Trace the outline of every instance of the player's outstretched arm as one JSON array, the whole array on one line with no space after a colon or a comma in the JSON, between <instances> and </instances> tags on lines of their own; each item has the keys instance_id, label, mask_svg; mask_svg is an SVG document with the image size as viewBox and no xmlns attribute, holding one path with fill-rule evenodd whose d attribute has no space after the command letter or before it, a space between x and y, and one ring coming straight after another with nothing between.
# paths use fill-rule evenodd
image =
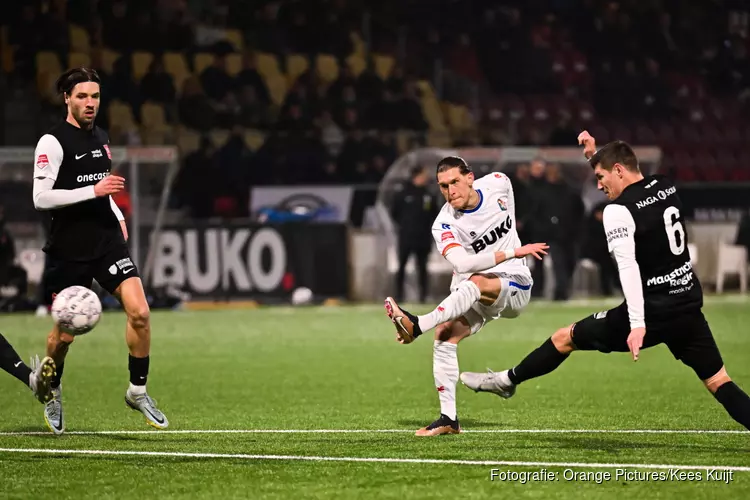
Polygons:
<instances>
[{"instance_id":1,"label":"player's outstretched arm","mask_svg":"<svg viewBox=\"0 0 750 500\"><path fill-rule=\"evenodd\" d=\"M603 222L609 248L615 259L618 267L620 279L628 310L631 332L627 342L634 360L638 359L639 352L646 334L645 321L645 311L643 291L640 268L637 262L634 236L636 227L632 215L627 208L621 205L612 204L606 207L603 213Z\"/></svg>"},{"instance_id":2,"label":"player's outstretched arm","mask_svg":"<svg viewBox=\"0 0 750 500\"><path fill-rule=\"evenodd\" d=\"M469 255L463 247L459 246L455 246L447 250L445 257L452 265L455 271L460 274L474 272L481 272L491 268L507 260L515 258L521 258L531 255L538 259L542 260L542 255L547 255L546 250L550 247L545 243L534 243L506 251L499 251L492 253L482 253L475 255Z\"/></svg>"}]
</instances>

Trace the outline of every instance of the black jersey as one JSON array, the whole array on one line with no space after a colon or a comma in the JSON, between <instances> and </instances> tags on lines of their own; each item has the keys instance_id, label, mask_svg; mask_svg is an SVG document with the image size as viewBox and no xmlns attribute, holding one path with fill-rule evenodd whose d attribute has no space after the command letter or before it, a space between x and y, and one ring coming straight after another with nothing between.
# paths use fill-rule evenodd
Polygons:
<instances>
[{"instance_id":1,"label":"black jersey","mask_svg":"<svg viewBox=\"0 0 750 500\"><path fill-rule=\"evenodd\" d=\"M661 176L651 176L629 186L623 192L612 204L606 207L604 219L608 243L618 262L622 281L624 273L633 272L627 269L630 257L634 255L634 260L640 273L645 323L668 321L677 315L700 310L703 300L701 284L693 271L688 246L688 241L683 214L683 207L674 185L667 179ZM634 312L638 313L638 304L628 303L632 324ZM627 283L623 282L623 290L629 303ZM637 292L630 293L631 297L639 297Z\"/></svg>"},{"instance_id":2,"label":"black jersey","mask_svg":"<svg viewBox=\"0 0 750 500\"><path fill-rule=\"evenodd\" d=\"M89 130L80 129L63 120L39 140L35 154L35 178L54 180L53 190L73 190L89 187L92 196L84 201L63 207L49 210L49 233L44 251L59 259L78 261L88 261L100 257L117 245L124 245L124 240L117 217L113 211L109 197L93 197L93 186L110 174L112 164L107 133L96 126Z\"/></svg>"}]
</instances>

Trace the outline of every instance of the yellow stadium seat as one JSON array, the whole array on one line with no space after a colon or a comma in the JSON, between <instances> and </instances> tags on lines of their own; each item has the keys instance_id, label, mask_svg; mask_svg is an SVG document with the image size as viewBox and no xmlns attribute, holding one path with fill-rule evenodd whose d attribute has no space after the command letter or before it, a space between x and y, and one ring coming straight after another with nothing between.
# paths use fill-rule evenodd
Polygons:
<instances>
[{"instance_id":1,"label":"yellow stadium seat","mask_svg":"<svg viewBox=\"0 0 750 500\"><path fill-rule=\"evenodd\" d=\"M188 69L186 61L182 53L174 52L165 52L163 59L166 72L170 74L174 81L175 87L179 92L182 87L185 80L190 76L190 72Z\"/></svg>"},{"instance_id":2,"label":"yellow stadium seat","mask_svg":"<svg viewBox=\"0 0 750 500\"><path fill-rule=\"evenodd\" d=\"M91 59L88 53L74 52L69 53L69 59L68 64L70 68L77 67L89 67L91 63Z\"/></svg>"},{"instance_id":3,"label":"yellow stadium seat","mask_svg":"<svg viewBox=\"0 0 750 500\"><path fill-rule=\"evenodd\" d=\"M43 51L36 54L36 59L37 73L46 72L50 72L58 75L62 72L61 63L56 53L47 51Z\"/></svg>"},{"instance_id":4,"label":"yellow stadium seat","mask_svg":"<svg viewBox=\"0 0 750 500\"><path fill-rule=\"evenodd\" d=\"M110 125L110 131L125 132L137 129L131 106L118 100L116 100L111 102L108 109ZM110 135L116 135L114 132Z\"/></svg>"},{"instance_id":5,"label":"yellow stadium seat","mask_svg":"<svg viewBox=\"0 0 750 500\"><path fill-rule=\"evenodd\" d=\"M427 140L427 146L430 147L443 148L447 148L452 147L453 143L451 135L446 131L432 131L432 130L428 133Z\"/></svg>"},{"instance_id":6,"label":"yellow stadium seat","mask_svg":"<svg viewBox=\"0 0 750 500\"><path fill-rule=\"evenodd\" d=\"M275 54L267 53L256 53L256 64L257 70L264 78L280 76L281 72L279 68L278 60Z\"/></svg>"},{"instance_id":7,"label":"yellow stadium seat","mask_svg":"<svg viewBox=\"0 0 750 500\"><path fill-rule=\"evenodd\" d=\"M464 131L472 128L471 119L468 110L466 106L449 103L446 103L445 107L448 119L449 127L454 131Z\"/></svg>"},{"instance_id":8,"label":"yellow stadium seat","mask_svg":"<svg viewBox=\"0 0 750 500\"><path fill-rule=\"evenodd\" d=\"M225 145L228 141L230 136L230 131L221 129L214 129L210 131L209 136L212 143L216 148L220 148Z\"/></svg>"},{"instance_id":9,"label":"yellow stadium seat","mask_svg":"<svg viewBox=\"0 0 750 500\"><path fill-rule=\"evenodd\" d=\"M286 96L288 89L288 84L286 79L284 76L278 75L273 77L267 77L265 81L268 88L271 99L274 104L280 106L282 105Z\"/></svg>"},{"instance_id":10,"label":"yellow stadium seat","mask_svg":"<svg viewBox=\"0 0 750 500\"><path fill-rule=\"evenodd\" d=\"M429 126L430 130L441 131L447 130L444 119L443 112L440 108L438 101L434 99L424 98L421 100L423 114Z\"/></svg>"},{"instance_id":11,"label":"yellow stadium seat","mask_svg":"<svg viewBox=\"0 0 750 500\"><path fill-rule=\"evenodd\" d=\"M236 29L229 29L225 30L225 39L233 44L236 51L242 52L244 48L244 38L241 31Z\"/></svg>"},{"instance_id":12,"label":"yellow stadium seat","mask_svg":"<svg viewBox=\"0 0 750 500\"><path fill-rule=\"evenodd\" d=\"M6 45L3 45L1 51L0 56L2 59L2 71L8 73L12 73L14 69L13 50L12 48Z\"/></svg>"},{"instance_id":13,"label":"yellow stadium seat","mask_svg":"<svg viewBox=\"0 0 750 500\"><path fill-rule=\"evenodd\" d=\"M361 37L358 32L350 32L350 39L353 45L353 54L363 58L364 59L366 53L364 40Z\"/></svg>"},{"instance_id":14,"label":"yellow stadium seat","mask_svg":"<svg viewBox=\"0 0 750 500\"><path fill-rule=\"evenodd\" d=\"M177 144L180 151L180 155L183 157L199 149L201 141L201 134L191 129L183 128L179 132L177 138Z\"/></svg>"},{"instance_id":15,"label":"yellow stadium seat","mask_svg":"<svg viewBox=\"0 0 750 500\"><path fill-rule=\"evenodd\" d=\"M395 64L395 59L391 56L379 54L375 54L373 57L374 64L376 73L381 79L385 80L389 77L392 70Z\"/></svg>"},{"instance_id":16,"label":"yellow stadium seat","mask_svg":"<svg viewBox=\"0 0 750 500\"><path fill-rule=\"evenodd\" d=\"M245 131L244 138L245 143L250 150L254 152L258 150L264 143L266 138L265 134L262 131L254 129L249 129Z\"/></svg>"},{"instance_id":17,"label":"yellow stadium seat","mask_svg":"<svg viewBox=\"0 0 750 500\"><path fill-rule=\"evenodd\" d=\"M144 102L141 107L141 121L144 127L151 129L155 129L162 130L168 127L164 108L162 104L151 102Z\"/></svg>"},{"instance_id":18,"label":"yellow stadium seat","mask_svg":"<svg viewBox=\"0 0 750 500\"><path fill-rule=\"evenodd\" d=\"M329 54L319 54L316 58L316 69L317 73L323 81L329 83L335 81L339 75L339 70L338 63L335 57Z\"/></svg>"},{"instance_id":19,"label":"yellow stadium seat","mask_svg":"<svg viewBox=\"0 0 750 500\"><path fill-rule=\"evenodd\" d=\"M286 62L287 78L290 84L297 80L299 76L309 69L309 62L305 56L298 54L291 54L287 56Z\"/></svg>"},{"instance_id":20,"label":"yellow stadium seat","mask_svg":"<svg viewBox=\"0 0 750 500\"><path fill-rule=\"evenodd\" d=\"M102 59L104 70L111 74L113 72L114 64L119 58L121 56L118 52L108 49L104 49L102 52Z\"/></svg>"},{"instance_id":21,"label":"yellow stadium seat","mask_svg":"<svg viewBox=\"0 0 750 500\"><path fill-rule=\"evenodd\" d=\"M134 52L132 56L133 76L135 81L139 82L148 70L151 63L153 59L153 54L146 52L142 52Z\"/></svg>"},{"instance_id":22,"label":"yellow stadium seat","mask_svg":"<svg viewBox=\"0 0 750 500\"><path fill-rule=\"evenodd\" d=\"M173 133L171 127L167 126L162 129L152 129L143 127L141 131L141 136L143 145L148 146L160 146L172 143Z\"/></svg>"},{"instance_id":23,"label":"yellow stadium seat","mask_svg":"<svg viewBox=\"0 0 750 500\"><path fill-rule=\"evenodd\" d=\"M235 76L241 72L242 68L242 55L233 53L228 55L226 59L226 65L227 73L231 76Z\"/></svg>"},{"instance_id":24,"label":"yellow stadium seat","mask_svg":"<svg viewBox=\"0 0 750 500\"><path fill-rule=\"evenodd\" d=\"M214 55L209 53L199 53L195 55L194 62L194 67L195 73L199 75L209 66L213 64L214 60Z\"/></svg>"},{"instance_id":25,"label":"yellow stadium seat","mask_svg":"<svg viewBox=\"0 0 750 500\"><path fill-rule=\"evenodd\" d=\"M433 88L431 83L427 80L420 80L417 82L417 86L423 98L435 99L436 95Z\"/></svg>"},{"instance_id":26,"label":"yellow stadium seat","mask_svg":"<svg viewBox=\"0 0 750 500\"><path fill-rule=\"evenodd\" d=\"M366 68L366 62L364 58L356 54L351 54L346 58L347 65L350 70L355 77L358 77Z\"/></svg>"},{"instance_id":27,"label":"yellow stadium seat","mask_svg":"<svg viewBox=\"0 0 750 500\"><path fill-rule=\"evenodd\" d=\"M90 49L90 42L88 33L83 27L73 24L69 25L70 50L77 52L88 53Z\"/></svg>"}]
</instances>

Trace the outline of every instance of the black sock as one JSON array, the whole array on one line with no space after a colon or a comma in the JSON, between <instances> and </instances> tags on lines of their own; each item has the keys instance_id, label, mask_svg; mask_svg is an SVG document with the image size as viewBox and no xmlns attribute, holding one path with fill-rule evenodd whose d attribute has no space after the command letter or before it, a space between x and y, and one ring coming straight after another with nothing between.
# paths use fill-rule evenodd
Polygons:
<instances>
[{"instance_id":1,"label":"black sock","mask_svg":"<svg viewBox=\"0 0 750 500\"><path fill-rule=\"evenodd\" d=\"M129 361L130 383L137 386L145 386L147 382L147 378L149 369L149 356L139 358L129 355Z\"/></svg>"},{"instance_id":2,"label":"black sock","mask_svg":"<svg viewBox=\"0 0 750 500\"><path fill-rule=\"evenodd\" d=\"M524 381L547 374L556 369L569 355L560 353L549 338L539 347L528 355L518 365L508 372L510 380L515 384L519 384Z\"/></svg>"},{"instance_id":3,"label":"black sock","mask_svg":"<svg viewBox=\"0 0 750 500\"><path fill-rule=\"evenodd\" d=\"M50 385L53 389L57 389L60 386L64 368L64 362L56 366L56 373L52 380L51 381Z\"/></svg>"},{"instance_id":4,"label":"black sock","mask_svg":"<svg viewBox=\"0 0 750 500\"><path fill-rule=\"evenodd\" d=\"M31 373L31 369L23 362L13 347L8 342L0 333L0 368L12 375L28 386L29 384L29 377Z\"/></svg>"},{"instance_id":5,"label":"black sock","mask_svg":"<svg viewBox=\"0 0 750 500\"><path fill-rule=\"evenodd\" d=\"M714 397L721 403L732 418L745 427L750 430L750 397L740 388L734 382L730 382L722 384L714 394Z\"/></svg>"}]
</instances>

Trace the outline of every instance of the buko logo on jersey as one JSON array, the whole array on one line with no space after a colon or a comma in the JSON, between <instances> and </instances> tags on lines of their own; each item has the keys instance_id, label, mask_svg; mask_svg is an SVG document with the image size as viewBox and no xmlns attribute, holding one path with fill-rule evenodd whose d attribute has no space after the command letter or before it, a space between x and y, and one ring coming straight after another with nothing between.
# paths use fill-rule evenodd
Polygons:
<instances>
[{"instance_id":1,"label":"buko logo on jersey","mask_svg":"<svg viewBox=\"0 0 750 500\"><path fill-rule=\"evenodd\" d=\"M509 232L512 226L511 218L509 216L504 222L488 232L478 239L472 242L471 245L476 254L485 249L487 246L495 243Z\"/></svg>"}]
</instances>

